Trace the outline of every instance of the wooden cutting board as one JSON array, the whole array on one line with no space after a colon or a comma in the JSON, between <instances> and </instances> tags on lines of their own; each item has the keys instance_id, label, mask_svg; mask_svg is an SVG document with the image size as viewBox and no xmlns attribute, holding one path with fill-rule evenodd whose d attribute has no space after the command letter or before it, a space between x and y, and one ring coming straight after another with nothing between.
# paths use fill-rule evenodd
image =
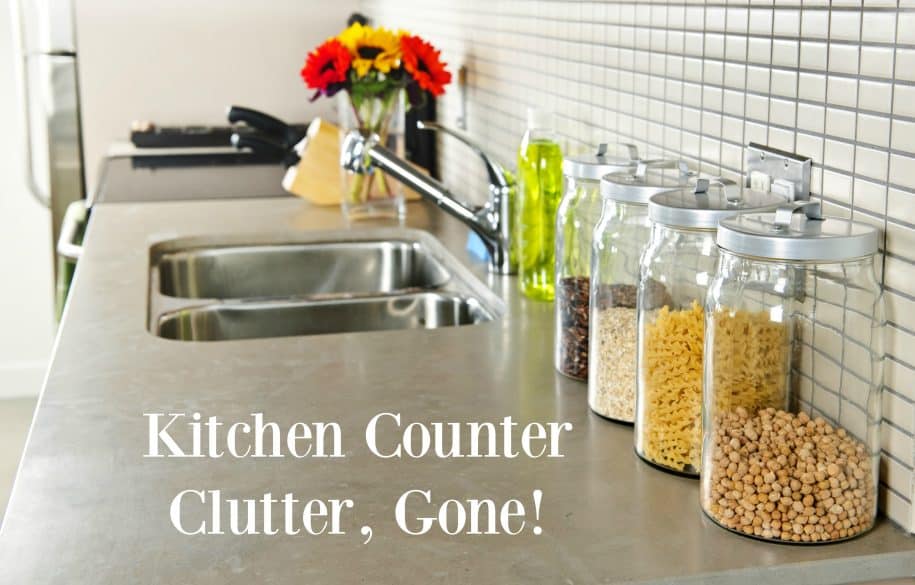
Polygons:
<instances>
[{"instance_id":1,"label":"wooden cutting board","mask_svg":"<svg viewBox=\"0 0 915 585\"><path fill-rule=\"evenodd\" d=\"M329 121L317 119L309 129L309 135L300 153L301 160L296 166L288 169L283 180L283 188L288 192L320 206L340 205L342 196L342 182L340 164L340 129ZM419 195L407 187L405 194L407 200L420 199Z\"/></svg>"}]
</instances>

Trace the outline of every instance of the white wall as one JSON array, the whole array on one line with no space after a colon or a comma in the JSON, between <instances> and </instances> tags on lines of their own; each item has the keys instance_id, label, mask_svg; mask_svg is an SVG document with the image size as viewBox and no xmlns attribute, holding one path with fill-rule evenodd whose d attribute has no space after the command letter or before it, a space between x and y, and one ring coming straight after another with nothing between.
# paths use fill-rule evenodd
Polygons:
<instances>
[{"instance_id":1,"label":"white wall","mask_svg":"<svg viewBox=\"0 0 915 585\"><path fill-rule=\"evenodd\" d=\"M259 2L248 0L75 0L87 177L91 189L95 184L98 167L111 141L127 139L132 120L150 120L160 124L225 124L224 107L233 103L261 109L291 121L305 121L320 112L329 112L329 102L308 103L309 95L298 74L308 50L344 27L346 19L358 6L358 0L267 0Z\"/></svg>"},{"instance_id":2,"label":"white wall","mask_svg":"<svg viewBox=\"0 0 915 585\"><path fill-rule=\"evenodd\" d=\"M0 0L0 128L4 129L0 134L0 398L21 395L34 395L39 392L50 353L55 328L53 316L53 265L50 226L50 212L35 201L28 193L25 182L22 135L23 131L11 38L11 19L10 0Z\"/></svg>"}]
</instances>

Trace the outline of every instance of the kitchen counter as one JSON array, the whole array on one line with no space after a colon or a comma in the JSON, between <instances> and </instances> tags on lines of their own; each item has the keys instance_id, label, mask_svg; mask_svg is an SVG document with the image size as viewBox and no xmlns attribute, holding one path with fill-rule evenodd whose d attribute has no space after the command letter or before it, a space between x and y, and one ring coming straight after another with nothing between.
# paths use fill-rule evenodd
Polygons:
<instances>
[{"instance_id":1,"label":"kitchen counter","mask_svg":"<svg viewBox=\"0 0 915 585\"><path fill-rule=\"evenodd\" d=\"M266 156L246 151L215 151L204 149L193 149L175 154L169 149L143 149L133 153L108 157L102 168L98 186L93 196L93 203L120 203L187 200L290 197L281 187L284 169L281 163Z\"/></svg>"},{"instance_id":2,"label":"kitchen counter","mask_svg":"<svg viewBox=\"0 0 915 585\"><path fill-rule=\"evenodd\" d=\"M429 230L507 301L505 318L475 326L205 343L183 343L156 338L146 330L149 247L155 242L182 236L258 234L344 227L338 210L317 208L293 198L194 202L116 203L96 205L53 360L0 537L1 582L33 585L143 583L151 584L446 583L842 583L915 576L915 540L884 520L868 535L845 543L810 547L763 543L734 535L713 525L698 509L698 482L665 474L639 461L633 452L631 428L606 422L588 412L585 385L559 376L552 367L552 305L521 299L514 278L489 276L463 252L467 232L459 223L424 204L410 204L408 226ZM285 426L297 421L337 421L343 429L344 459L144 459L148 429L143 412L195 412L229 421L249 420L254 411ZM375 413L400 412L406 421L499 421L511 415L517 423L567 421L575 427L561 438L565 459L379 459L370 454L364 443L364 426ZM265 492L293 492L300 498L353 498L356 508L344 519L342 536L184 536L173 528L168 517L172 497L184 489L220 489L226 496L259 498ZM403 534L394 523L394 504L401 493L414 488L432 490L433 498L517 498L530 503L532 490L543 489L539 536L529 529L517 536L446 536L435 530L421 537ZM365 546L358 527L371 523L374 538Z\"/></svg>"}]
</instances>

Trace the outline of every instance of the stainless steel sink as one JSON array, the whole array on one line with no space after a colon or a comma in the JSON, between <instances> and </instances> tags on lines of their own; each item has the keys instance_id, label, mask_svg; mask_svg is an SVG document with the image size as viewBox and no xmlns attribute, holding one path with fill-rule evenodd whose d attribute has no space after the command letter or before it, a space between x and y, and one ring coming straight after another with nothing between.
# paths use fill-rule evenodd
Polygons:
<instances>
[{"instance_id":1,"label":"stainless steel sink","mask_svg":"<svg viewBox=\"0 0 915 585\"><path fill-rule=\"evenodd\" d=\"M160 337L185 341L211 341L325 334L332 333L404 329L432 329L440 327L472 324L493 320L492 316L476 298L437 292L426 292L383 297L318 301L244 302L232 304L217 304L180 310L160 316L156 331Z\"/></svg>"},{"instance_id":2,"label":"stainless steel sink","mask_svg":"<svg viewBox=\"0 0 915 585\"><path fill-rule=\"evenodd\" d=\"M161 294L177 297L229 299L326 295L338 293L386 293L399 290L439 288L447 282L449 274L419 241L376 240L372 241L328 241L310 243L206 247L162 253L156 260Z\"/></svg>"},{"instance_id":3,"label":"stainless steel sink","mask_svg":"<svg viewBox=\"0 0 915 585\"><path fill-rule=\"evenodd\" d=\"M214 341L404 329L427 329L476 324L500 318L505 312L504 303L427 232L404 229L377 229L361 231L329 232L255 238L188 238L157 243L151 248L148 329L161 338L184 341Z\"/></svg>"}]
</instances>

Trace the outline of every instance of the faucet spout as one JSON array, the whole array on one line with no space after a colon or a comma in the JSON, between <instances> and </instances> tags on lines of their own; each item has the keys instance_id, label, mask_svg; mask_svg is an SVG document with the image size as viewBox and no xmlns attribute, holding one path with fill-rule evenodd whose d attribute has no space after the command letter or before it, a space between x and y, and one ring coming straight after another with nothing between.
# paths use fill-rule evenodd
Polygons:
<instances>
[{"instance_id":1,"label":"faucet spout","mask_svg":"<svg viewBox=\"0 0 915 585\"><path fill-rule=\"evenodd\" d=\"M502 170L493 163L491 175L499 176L501 185L493 185L491 180L489 201L483 206L474 206L460 201L440 182L420 172L393 152L379 144L377 136L365 136L357 131L352 131L344 137L341 152L341 166L348 171L361 174L369 174L377 170L390 175L465 224L481 238L489 254L489 268L492 273L512 274L509 243L509 216L508 209L509 187Z\"/></svg>"}]
</instances>

